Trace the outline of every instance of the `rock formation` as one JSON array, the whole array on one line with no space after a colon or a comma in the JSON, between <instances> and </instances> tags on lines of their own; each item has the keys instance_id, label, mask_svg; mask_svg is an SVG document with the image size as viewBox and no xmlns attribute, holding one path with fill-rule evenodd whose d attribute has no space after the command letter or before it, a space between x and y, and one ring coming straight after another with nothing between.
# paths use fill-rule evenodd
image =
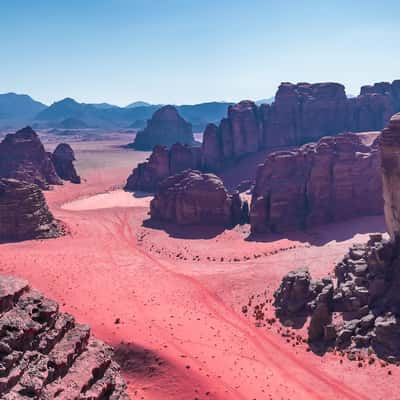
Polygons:
<instances>
[{"instance_id":1,"label":"rock formation","mask_svg":"<svg viewBox=\"0 0 400 400\"><path fill-rule=\"evenodd\" d=\"M127 400L126 386L120 375L119 366L112 360L113 352L110 347L90 335L90 330L88 326L76 323L72 315L61 313L56 302L43 296L43 294L30 288L26 281L9 276L0 275L0 346L1 350L0 363L0 397L5 400L28 399L38 399L49 400L57 398L66 400L79 399L100 400L104 399Z\"/></svg>"},{"instance_id":2,"label":"rock formation","mask_svg":"<svg viewBox=\"0 0 400 400\"><path fill-rule=\"evenodd\" d=\"M0 144L0 177L5 178L12 178L36 184L42 189L46 189L51 185L61 184L62 183L56 172L53 164L49 155L45 150L38 136L29 126L13 134L8 134Z\"/></svg>"},{"instance_id":3,"label":"rock formation","mask_svg":"<svg viewBox=\"0 0 400 400\"><path fill-rule=\"evenodd\" d=\"M210 124L205 128L198 169L210 172L218 172L236 162L242 157L261 150L292 146L298 146L328 135L335 135L342 132L360 132L381 130L394 112L400 111L400 79L391 83L380 83L362 88L358 97L350 99L346 97L344 86L336 83L298 84L282 83L279 88L272 104L263 104L259 107L253 102L246 100L229 107L227 118L222 119L219 125ZM157 182L156 178L149 178L150 169L147 169L147 180ZM132 184L129 190L137 190L141 183L139 178L137 188Z\"/></svg>"},{"instance_id":4,"label":"rock formation","mask_svg":"<svg viewBox=\"0 0 400 400\"><path fill-rule=\"evenodd\" d=\"M363 144L359 135L349 133L323 138L316 143L309 144L293 150L271 153L263 164L258 167L251 205L250 219L253 232L281 232L304 229L313 226L338 221L360 216L381 214L383 209L381 182L379 174L379 159L376 144L369 146Z\"/></svg>"},{"instance_id":5,"label":"rock formation","mask_svg":"<svg viewBox=\"0 0 400 400\"><path fill-rule=\"evenodd\" d=\"M73 183L80 184L81 180L77 173L73 163L75 160L75 156L73 150L69 144L63 143L58 145L52 154L51 158L53 162L56 171L59 177L64 180L67 180Z\"/></svg>"},{"instance_id":6,"label":"rock formation","mask_svg":"<svg viewBox=\"0 0 400 400\"><path fill-rule=\"evenodd\" d=\"M181 225L216 225L227 226L233 224L239 223L243 217L242 213L244 206L237 193L233 196L229 195L221 180L216 175L203 173L195 170L185 170L162 181L159 185L154 198L151 202L150 209L151 218L157 220L171 222Z\"/></svg>"},{"instance_id":7,"label":"rock formation","mask_svg":"<svg viewBox=\"0 0 400 400\"><path fill-rule=\"evenodd\" d=\"M172 146L169 150L164 146L155 146L154 149L147 162L141 163L136 167L128 178L125 188L126 191L134 191L136 190L148 192L152 192L156 190L158 184L164 179L178 172L188 169L198 169L200 166L200 149L177 143Z\"/></svg>"},{"instance_id":8,"label":"rock formation","mask_svg":"<svg viewBox=\"0 0 400 400\"><path fill-rule=\"evenodd\" d=\"M400 241L399 233L400 215L397 211L399 206L397 199L399 188L400 165L398 159L398 150L400 146L400 115L398 114L391 118L388 128L384 129L379 140L383 181L383 193L385 205L385 215L391 240L384 240L381 234L372 234L366 244L353 245L343 259L335 268L335 283L329 278L314 282L307 271L291 272L283 278L282 284L275 294L276 314L287 322L306 315L312 316L308 330L310 342L318 342L330 346L358 351L362 349L373 349L378 356L393 362L400 360Z\"/></svg>"},{"instance_id":9,"label":"rock formation","mask_svg":"<svg viewBox=\"0 0 400 400\"><path fill-rule=\"evenodd\" d=\"M393 238L400 236L400 150L400 113L392 117L387 128L383 130L379 140L381 160L383 185L383 191L385 214L385 218L388 231Z\"/></svg>"},{"instance_id":10,"label":"rock formation","mask_svg":"<svg viewBox=\"0 0 400 400\"><path fill-rule=\"evenodd\" d=\"M132 147L139 150L152 150L155 145L164 145L169 147L178 142L184 144L192 145L195 143L192 131L192 127L190 123L186 122L179 114L176 108L170 105L168 105L161 108L155 112L150 120L148 120L146 128L143 130L138 132Z\"/></svg>"},{"instance_id":11,"label":"rock formation","mask_svg":"<svg viewBox=\"0 0 400 400\"><path fill-rule=\"evenodd\" d=\"M47 206L46 201L41 190L37 185L12 179L8 179L0 178L0 242L9 241L15 241L31 239L56 237L61 235L61 230Z\"/></svg>"}]
</instances>

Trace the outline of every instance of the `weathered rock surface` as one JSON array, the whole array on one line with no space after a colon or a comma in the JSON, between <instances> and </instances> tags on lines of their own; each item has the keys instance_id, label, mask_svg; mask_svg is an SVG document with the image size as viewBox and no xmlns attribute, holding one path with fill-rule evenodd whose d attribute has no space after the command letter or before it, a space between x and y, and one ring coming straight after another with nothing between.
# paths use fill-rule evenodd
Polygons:
<instances>
[{"instance_id":1,"label":"weathered rock surface","mask_svg":"<svg viewBox=\"0 0 400 400\"><path fill-rule=\"evenodd\" d=\"M198 169L200 166L200 149L177 143L168 149L164 146L155 146L147 162L141 163L136 167L128 178L125 188L128 191L139 191L152 192L156 190L158 184L164 179L178 172L188 169Z\"/></svg>"},{"instance_id":2,"label":"weathered rock surface","mask_svg":"<svg viewBox=\"0 0 400 400\"><path fill-rule=\"evenodd\" d=\"M400 221L399 217L400 213L400 112L391 118L387 128L384 129L379 139L379 143L381 159L383 186L383 195L385 202L385 214L386 224L390 235L394 238L400 236Z\"/></svg>"},{"instance_id":3,"label":"weathered rock surface","mask_svg":"<svg viewBox=\"0 0 400 400\"><path fill-rule=\"evenodd\" d=\"M37 185L12 179L8 179L0 178L0 241L13 241L42 238L47 238L60 236L61 230L47 206L46 201L41 190Z\"/></svg>"},{"instance_id":4,"label":"weathered rock surface","mask_svg":"<svg viewBox=\"0 0 400 400\"><path fill-rule=\"evenodd\" d=\"M163 145L169 147L178 142L184 144L193 145L195 142L192 131L192 126L180 116L176 108L170 105L166 105L155 112L150 120L148 120L146 128L143 130L138 132L132 147L139 150L152 150L155 145Z\"/></svg>"},{"instance_id":5,"label":"weathered rock surface","mask_svg":"<svg viewBox=\"0 0 400 400\"><path fill-rule=\"evenodd\" d=\"M281 232L304 229L313 226L338 221L360 216L381 214L383 210L382 194L378 152L376 145L368 146L363 143L358 135L349 133L323 138L316 143L309 144L293 150L271 153L263 164L258 167L255 186L252 198L250 217L253 232Z\"/></svg>"},{"instance_id":6,"label":"weathered rock surface","mask_svg":"<svg viewBox=\"0 0 400 400\"><path fill-rule=\"evenodd\" d=\"M90 330L88 326L76 323L72 315L61 313L56 302L45 297L40 292L31 289L26 281L8 276L0 275L0 398L7 400L40 399L47 400L58 398L65 400L85 399L90 400L116 399L127 400L126 386L120 375L118 365L112 360L113 352L110 347L90 335Z\"/></svg>"},{"instance_id":7,"label":"weathered rock surface","mask_svg":"<svg viewBox=\"0 0 400 400\"><path fill-rule=\"evenodd\" d=\"M162 181L159 185L154 198L151 202L150 212L152 219L172 222L181 225L218 225L225 226L241 222L243 205L238 194L234 196L229 195L221 180L216 175L203 173L195 170L185 170Z\"/></svg>"},{"instance_id":8,"label":"weathered rock surface","mask_svg":"<svg viewBox=\"0 0 400 400\"><path fill-rule=\"evenodd\" d=\"M377 355L395 363L400 360L400 241L399 233L400 215L397 211L398 207L397 197L400 169L398 158L398 147L400 142L399 115L395 115L390 122L388 128L384 130L379 140L383 180L383 193L385 204L385 215L391 240L384 240L381 234L372 234L366 244L353 245L343 259L335 268L336 283L328 279L322 280L324 284L319 294L312 291L313 283L308 273L303 271L289 273L282 281L280 288L276 291L275 302L277 315L288 314L292 317L302 317L306 314L311 315L309 330L309 340L340 348L349 348L356 351L362 349L373 349ZM290 306L296 300L299 305L296 309Z\"/></svg>"},{"instance_id":9,"label":"weathered rock surface","mask_svg":"<svg viewBox=\"0 0 400 400\"><path fill-rule=\"evenodd\" d=\"M337 83L319 83L315 84L303 83L296 84L288 83L282 83L277 92L274 103L258 106L253 102L246 100L229 107L227 118L222 119L219 125L209 124L204 132L199 164L196 168L209 172L217 172L231 165L244 156L265 149L272 149L281 147L298 146L308 142L317 140L324 136L337 134L343 132L360 132L381 130L394 112L400 111L400 80L389 83L380 83L362 88L359 97L348 99L345 93L344 86ZM157 178L148 178L153 172L151 168L146 170L146 180L156 182ZM138 179L136 185L131 185L131 190L138 190L142 180ZM151 190L156 190L154 185Z\"/></svg>"},{"instance_id":10,"label":"weathered rock surface","mask_svg":"<svg viewBox=\"0 0 400 400\"><path fill-rule=\"evenodd\" d=\"M56 185L62 183L56 172L50 156L45 150L38 136L30 127L22 129L14 134L8 134L0 144L0 177L5 178L11 178L37 184L41 189L46 189L51 185Z\"/></svg>"},{"instance_id":11,"label":"weathered rock surface","mask_svg":"<svg viewBox=\"0 0 400 400\"><path fill-rule=\"evenodd\" d=\"M76 184L80 184L81 180L76 171L74 166L75 156L74 152L70 145L65 143L61 143L55 149L51 156L55 169L58 175L61 179L69 181Z\"/></svg>"}]
</instances>

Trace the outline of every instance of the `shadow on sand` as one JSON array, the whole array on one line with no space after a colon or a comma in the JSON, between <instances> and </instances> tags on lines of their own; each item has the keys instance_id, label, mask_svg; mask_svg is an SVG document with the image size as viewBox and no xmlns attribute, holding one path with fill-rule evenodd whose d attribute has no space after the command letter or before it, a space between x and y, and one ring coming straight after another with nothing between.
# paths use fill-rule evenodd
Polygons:
<instances>
[{"instance_id":1,"label":"shadow on sand","mask_svg":"<svg viewBox=\"0 0 400 400\"><path fill-rule=\"evenodd\" d=\"M306 243L315 246L322 246L330 242L342 242L351 239L358 234L366 234L375 232L384 233L386 232L386 227L383 215L375 216L355 218L350 220L324 225L302 232L298 231L294 232L281 233L274 233L256 234L252 233L244 240L255 242L263 242L268 243L284 239Z\"/></svg>"},{"instance_id":2,"label":"shadow on sand","mask_svg":"<svg viewBox=\"0 0 400 400\"><path fill-rule=\"evenodd\" d=\"M162 230L168 233L168 235L174 238L194 240L199 239L211 239L217 236L223 232L228 228L221 226L184 226L166 222L156 221L149 218L143 222L143 227L154 229Z\"/></svg>"}]
</instances>

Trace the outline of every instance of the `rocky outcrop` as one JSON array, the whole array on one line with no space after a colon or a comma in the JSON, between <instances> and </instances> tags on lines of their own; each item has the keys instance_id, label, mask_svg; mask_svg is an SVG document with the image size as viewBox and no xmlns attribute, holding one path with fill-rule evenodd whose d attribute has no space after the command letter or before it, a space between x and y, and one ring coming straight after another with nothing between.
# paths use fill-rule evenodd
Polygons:
<instances>
[{"instance_id":1,"label":"rocky outcrop","mask_svg":"<svg viewBox=\"0 0 400 400\"><path fill-rule=\"evenodd\" d=\"M275 303L277 315L290 322L308 315L311 316L308 332L310 342L319 341L331 346L342 348L359 349L371 347L380 356L392 361L400 359L400 343L398 339L400 331L400 273L397 268L400 262L399 241L394 242L383 239L381 234L372 234L368 243L354 245L335 268L335 284L329 277L316 281L312 280L308 272L303 270L291 272L283 278L281 285L275 294ZM290 307L295 297L293 293L297 293L298 307ZM302 290L295 290L301 281L300 277L303 278ZM291 290L288 290L288 282L292 282Z\"/></svg>"},{"instance_id":2,"label":"rocky outcrop","mask_svg":"<svg viewBox=\"0 0 400 400\"><path fill-rule=\"evenodd\" d=\"M154 198L151 202L150 207L151 219L171 222L180 225L216 225L227 226L233 224L240 223L242 218L243 204L238 194L233 196L229 195L221 180L216 175L203 173L195 170L187 170L170 177L160 183Z\"/></svg>"},{"instance_id":3,"label":"rocky outcrop","mask_svg":"<svg viewBox=\"0 0 400 400\"><path fill-rule=\"evenodd\" d=\"M200 149L177 143L168 149L164 146L155 146L155 147L147 162L141 163L136 167L128 178L125 188L126 191L139 191L152 192L156 190L158 184L164 179L178 172L188 169L198 169L200 166Z\"/></svg>"},{"instance_id":4,"label":"rocky outcrop","mask_svg":"<svg viewBox=\"0 0 400 400\"><path fill-rule=\"evenodd\" d=\"M335 283L329 279L323 280L323 288L318 295L310 289L315 285L307 272L302 271L289 273L282 281L280 288L275 293L276 312L280 316L295 318L303 318L305 314L311 316L310 324L308 329L310 342L318 342L327 346L331 346L359 351L363 349L373 349L377 355L391 362L398 362L400 358L400 241L399 233L400 215L397 211L398 205L397 197L400 166L398 159L398 147L400 142L399 115L391 117L389 125L383 132L379 140L383 181L383 193L385 204L385 215L391 240L384 239L381 234L372 234L366 244L353 245L343 259L335 268ZM290 306L295 299L299 305L296 309Z\"/></svg>"},{"instance_id":5,"label":"rocky outcrop","mask_svg":"<svg viewBox=\"0 0 400 400\"><path fill-rule=\"evenodd\" d=\"M389 83L380 83L362 88L359 96L351 99L347 98L343 85L336 83L298 84L282 83L279 88L272 104L263 104L259 107L253 102L246 100L229 107L227 118L222 119L219 125L209 124L204 132L199 165L195 167L208 172L218 172L235 163L242 157L259 151L299 145L317 140L324 136L337 134L343 132L360 132L381 130L394 112L400 111L400 80ZM150 167L146 172L146 181L159 182L156 176L149 178L153 171ZM135 185L129 185L131 190L139 190L141 183L140 178Z\"/></svg>"},{"instance_id":6,"label":"rocky outcrop","mask_svg":"<svg viewBox=\"0 0 400 400\"><path fill-rule=\"evenodd\" d=\"M228 118L222 120L219 126L209 125L204 132L202 156L204 169L218 171L231 162L247 154L256 152L262 149L268 149L280 147L295 146L308 142L314 141L324 136L345 132L358 132L379 130L383 128L393 113L400 110L400 80L392 83L383 83L362 87L359 97L348 99L343 85L336 83L318 83L314 84L304 83L295 84L282 82L276 94L273 104L264 104L258 107L252 101L243 101L228 108Z\"/></svg>"},{"instance_id":7,"label":"rocky outcrop","mask_svg":"<svg viewBox=\"0 0 400 400\"><path fill-rule=\"evenodd\" d=\"M74 152L70 145L65 143L61 143L55 149L51 156L55 169L58 175L61 179L69 181L76 184L80 184L82 179L78 175L74 166L75 156Z\"/></svg>"},{"instance_id":8,"label":"rocky outcrop","mask_svg":"<svg viewBox=\"0 0 400 400\"><path fill-rule=\"evenodd\" d=\"M179 114L176 108L170 105L168 105L159 109L155 112L150 120L148 120L146 128L143 130L138 132L134 142L131 146L139 150L152 150L155 145L163 145L169 147L178 142L184 144L192 145L195 143L192 131L192 127L190 123L186 122Z\"/></svg>"},{"instance_id":9,"label":"rocky outcrop","mask_svg":"<svg viewBox=\"0 0 400 400\"><path fill-rule=\"evenodd\" d=\"M400 236L400 149L400 113L393 116L390 121L388 127L383 130L379 140L381 159L383 186L383 192L386 224L391 237L395 238Z\"/></svg>"},{"instance_id":10,"label":"rocky outcrop","mask_svg":"<svg viewBox=\"0 0 400 400\"><path fill-rule=\"evenodd\" d=\"M0 242L55 237L60 236L61 230L47 206L47 204L42 192L37 185L11 179L0 178Z\"/></svg>"},{"instance_id":11,"label":"rocky outcrop","mask_svg":"<svg viewBox=\"0 0 400 400\"><path fill-rule=\"evenodd\" d=\"M5 400L28 399L39 399L48 400L58 398L67 400L80 399L102 400L103 399L128 400L125 383L121 377L119 366L112 360L113 350L107 345L92 336L88 326L76 323L72 315L61 313L58 304L41 293L30 288L26 281L9 276L0 275L0 397Z\"/></svg>"},{"instance_id":12,"label":"rocky outcrop","mask_svg":"<svg viewBox=\"0 0 400 400\"><path fill-rule=\"evenodd\" d=\"M253 232L281 232L306 229L312 226L338 221L360 216L381 214L383 209L381 182L379 174L379 159L376 144L369 146L365 145L357 134L348 133L322 139L316 143L309 144L293 150L271 153L263 164L258 167L251 205L250 220Z\"/></svg>"},{"instance_id":13,"label":"rocky outcrop","mask_svg":"<svg viewBox=\"0 0 400 400\"><path fill-rule=\"evenodd\" d=\"M30 127L22 129L14 134L8 134L0 144L0 177L5 178L11 178L37 184L41 189L46 189L51 185L56 185L62 183L56 172L50 156L45 150L38 136Z\"/></svg>"}]
</instances>

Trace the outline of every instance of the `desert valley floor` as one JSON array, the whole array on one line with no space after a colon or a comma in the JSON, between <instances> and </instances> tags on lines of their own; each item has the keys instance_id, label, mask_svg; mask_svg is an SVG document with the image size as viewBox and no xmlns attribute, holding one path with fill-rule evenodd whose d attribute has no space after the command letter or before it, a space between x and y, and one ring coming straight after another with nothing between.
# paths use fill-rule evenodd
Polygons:
<instances>
[{"instance_id":1,"label":"desert valley floor","mask_svg":"<svg viewBox=\"0 0 400 400\"><path fill-rule=\"evenodd\" d=\"M11 274L29 279L32 285L60 303L63 311L73 313L80 322L88 323L97 337L113 345L128 385L131 398L154 400L227 399L232 400L297 399L399 399L400 369L393 365L387 366L378 361L370 365L365 360L351 361L338 353L328 353L321 357L313 353L302 340L292 338L291 332L277 322L258 327L254 319L243 314L242 307L252 301L257 303L257 297L270 299L284 274L292 269L308 266L314 276L326 275L342 257L351 243L365 241L369 232L384 232L383 217L368 217L320 228L307 234L297 235L252 237L247 225L224 231L179 229L168 227L164 230L147 222L150 196L126 194L120 190L132 168L150 154L121 148L126 139L72 143L78 160L77 167L83 179L81 186L67 183L45 194L55 216L66 224L67 234L61 238L0 245L0 273ZM296 335L306 336L303 331L294 331ZM272 319L273 311L269 304L268 312Z\"/></svg>"}]
</instances>

